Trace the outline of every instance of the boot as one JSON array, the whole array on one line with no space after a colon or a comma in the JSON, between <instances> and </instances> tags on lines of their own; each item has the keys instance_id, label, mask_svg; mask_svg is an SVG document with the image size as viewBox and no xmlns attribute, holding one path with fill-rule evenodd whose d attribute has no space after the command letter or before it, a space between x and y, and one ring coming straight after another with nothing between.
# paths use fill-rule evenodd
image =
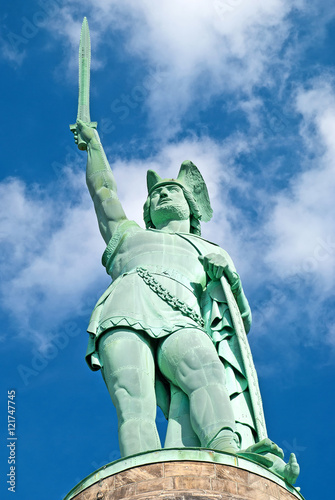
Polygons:
<instances>
[{"instance_id":1,"label":"boot","mask_svg":"<svg viewBox=\"0 0 335 500\"><path fill-rule=\"evenodd\" d=\"M214 450L230 453L236 454L239 450L239 440L237 434L230 429L225 428L220 431L209 444L207 447Z\"/></svg>"}]
</instances>

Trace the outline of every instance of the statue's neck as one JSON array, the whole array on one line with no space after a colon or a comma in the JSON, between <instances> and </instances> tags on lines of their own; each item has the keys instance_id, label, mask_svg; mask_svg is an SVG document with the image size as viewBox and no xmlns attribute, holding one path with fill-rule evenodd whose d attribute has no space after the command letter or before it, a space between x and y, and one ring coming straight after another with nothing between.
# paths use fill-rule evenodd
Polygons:
<instances>
[{"instance_id":1,"label":"statue's neck","mask_svg":"<svg viewBox=\"0 0 335 500\"><path fill-rule=\"evenodd\" d=\"M189 233L190 231L190 221L189 219L187 220L174 220L166 222L163 223L157 226L156 229L166 232L175 233L180 232L185 233Z\"/></svg>"}]
</instances>

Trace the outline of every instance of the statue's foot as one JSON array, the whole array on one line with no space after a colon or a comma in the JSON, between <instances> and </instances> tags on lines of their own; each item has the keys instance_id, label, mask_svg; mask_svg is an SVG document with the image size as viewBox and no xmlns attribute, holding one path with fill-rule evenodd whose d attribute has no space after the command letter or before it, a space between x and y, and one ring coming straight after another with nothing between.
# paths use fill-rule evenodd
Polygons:
<instances>
[{"instance_id":1,"label":"statue's foot","mask_svg":"<svg viewBox=\"0 0 335 500\"><path fill-rule=\"evenodd\" d=\"M285 465L283 474L285 479L291 484L294 484L300 472L300 468L298 463L297 462L296 457L294 453L291 453L288 463Z\"/></svg>"},{"instance_id":2,"label":"statue's foot","mask_svg":"<svg viewBox=\"0 0 335 500\"><path fill-rule=\"evenodd\" d=\"M273 466L274 461L270 457L264 456L263 455L248 451L244 451L242 450L237 453L239 457L245 458L249 460L251 460L269 469Z\"/></svg>"},{"instance_id":3,"label":"statue's foot","mask_svg":"<svg viewBox=\"0 0 335 500\"><path fill-rule=\"evenodd\" d=\"M238 436L230 429L222 429L217 435L211 442L208 446L208 448L219 451L236 454L239 450L238 446L239 442Z\"/></svg>"},{"instance_id":4,"label":"statue's foot","mask_svg":"<svg viewBox=\"0 0 335 500\"><path fill-rule=\"evenodd\" d=\"M276 444L268 438L263 439L263 440L252 445L245 450L246 452L250 452L264 455L268 453L270 453L282 459L284 458L284 454L282 449Z\"/></svg>"}]
</instances>

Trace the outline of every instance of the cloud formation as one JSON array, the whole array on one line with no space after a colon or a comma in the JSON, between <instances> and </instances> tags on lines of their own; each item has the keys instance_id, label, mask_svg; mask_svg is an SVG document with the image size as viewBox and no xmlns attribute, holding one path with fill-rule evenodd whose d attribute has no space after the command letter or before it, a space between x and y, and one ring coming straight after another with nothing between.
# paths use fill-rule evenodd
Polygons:
<instances>
[{"instance_id":1,"label":"cloud formation","mask_svg":"<svg viewBox=\"0 0 335 500\"><path fill-rule=\"evenodd\" d=\"M274 87L281 90L294 69L296 45L288 43L295 37L291 30L292 17L298 13L312 14L304 1L272 0L266 3L257 0L251 4L243 0L226 0L162 1L156 4L145 0L118 2L114 0L87 0L87 10L94 47L93 70L102 67L106 60L98 57L99 50L108 45L112 54L114 44L111 30L123 38L122 51L141 68L139 80L135 80L130 95L148 111L147 124L150 131L141 153L109 150L119 187L119 194L128 216L142 223L142 206L146 196L145 173L149 167L166 176L175 176L182 161L189 158L197 164L208 183L214 210L213 222L203 228L203 235L230 250L247 287L258 297L267 315L255 326L259 335L276 322L281 314L280 300L285 303L287 319L298 322L304 309L316 330L316 318L333 292L334 266L334 241L332 193L334 189L334 155L333 136L335 121L333 80L320 70L320 78L296 83L286 93L285 108L275 92L268 98L265 91ZM3 220L3 304L15 317L20 331L38 332L37 323L53 320L52 328L70 316L72 309L105 279L99 260L103 247L83 179L72 167L65 171L71 190L59 181L51 196L48 186L28 186L18 179L8 179L1 184L2 202L6 215ZM67 64L72 75L77 73L78 42L81 22L81 2L70 0L64 5L58 4L57 16L49 14L49 22L42 27L72 48L72 56ZM238 127L219 132L201 128L201 111L210 111L213 104L226 110L216 109L216 117L231 117L239 110ZM308 287L308 297L299 311L292 306L291 293L298 302L302 287ZM287 169L295 173L289 182L283 176ZM241 168L245 158L252 162L252 168ZM152 130L156 135L155 150L148 152L153 141ZM329 320L326 338L333 339ZM182 126L193 121L194 127L190 131ZM298 134L289 126L293 116ZM291 279L291 289L287 289L286 280Z\"/></svg>"},{"instance_id":2,"label":"cloud formation","mask_svg":"<svg viewBox=\"0 0 335 500\"><path fill-rule=\"evenodd\" d=\"M334 144L335 122L335 91L332 82L320 79L308 83L305 88L301 88L296 94L296 109L302 116L300 127L301 134L305 149L305 153L301 159L302 172L295 175L286 191L279 193L276 197L276 202L272 216L269 222L268 230L272 235L274 241L272 249L267 256L271 263L280 261L281 265L277 272L284 276L292 273L300 267L303 272L315 273L322 278L322 287L332 287L334 280L335 250L335 228L333 223L335 215L334 201L335 179L335 149Z\"/></svg>"},{"instance_id":3,"label":"cloud formation","mask_svg":"<svg viewBox=\"0 0 335 500\"><path fill-rule=\"evenodd\" d=\"M74 196L64 196L64 183L62 187L54 183L52 187L27 186L21 181L14 178L5 180L0 184L1 223L1 286L2 306L10 313L14 331L21 336L32 341L42 348L50 339L61 323L73 316L88 312L88 303L98 297L99 281L106 282L98 259L104 249L100 241L91 202L85 191L82 176L66 169L64 181Z\"/></svg>"},{"instance_id":4,"label":"cloud formation","mask_svg":"<svg viewBox=\"0 0 335 500\"><path fill-rule=\"evenodd\" d=\"M184 0L163 0L157 4L144 0L127 0L120 2L113 0L88 0L86 6L94 48L93 64L101 67L102 62L99 58L99 47L110 43L113 55L113 44L110 40L111 31L123 35L125 53L136 60L140 60L151 76L153 71L158 84L152 86L143 98L142 82L134 82L132 93L140 99L144 99L150 115L150 120L157 137L171 137L181 129L181 122L193 105L192 114L197 120L194 106L200 111L206 108L214 97L224 94L242 98L251 98L255 85L272 86L275 80L274 68L290 65L289 52L284 59L279 55L291 34L290 15L304 7L304 1L270 0L265 3L260 0L251 3L244 0L195 0L191 2ZM54 35L68 40L72 48L71 69L76 71L77 46L79 35L78 11L79 0L72 0L61 9L57 18L53 18L49 28Z\"/></svg>"},{"instance_id":5,"label":"cloud formation","mask_svg":"<svg viewBox=\"0 0 335 500\"><path fill-rule=\"evenodd\" d=\"M267 250L262 254L264 265L263 272L267 273L267 299L263 299L257 306L256 318L262 328L268 323L285 332L283 338L292 344L312 346L328 345L333 347L335 341L333 325L334 321L333 308L335 300L334 280L335 276L335 232L334 223L335 211L333 197L335 186L334 138L335 122L335 95L334 82L325 76L305 83L296 93L295 102L296 109L300 115L301 152L299 168L286 189L279 190L273 195L270 206L271 210L263 227L263 245ZM260 239L260 251L262 243Z\"/></svg>"}]
</instances>

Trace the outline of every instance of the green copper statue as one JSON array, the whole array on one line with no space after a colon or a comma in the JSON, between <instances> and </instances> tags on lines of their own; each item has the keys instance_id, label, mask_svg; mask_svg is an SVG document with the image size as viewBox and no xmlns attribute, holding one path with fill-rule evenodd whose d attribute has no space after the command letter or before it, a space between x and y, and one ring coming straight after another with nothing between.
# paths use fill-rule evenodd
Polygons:
<instances>
[{"instance_id":1,"label":"green copper statue","mask_svg":"<svg viewBox=\"0 0 335 500\"><path fill-rule=\"evenodd\" d=\"M251 312L235 267L226 251L201 237L200 221L210 221L212 212L206 185L197 167L190 161L183 161L177 179L164 179L150 169L147 175L148 197L144 205L145 230L127 218L118 198L115 180L99 138L95 123L89 121L89 65L90 53L87 21L84 19L81 42L80 65L84 63L86 70L80 72L80 92L77 123L71 127L79 148L88 153L86 179L95 208L101 233L107 245L102 261L113 282L95 305L88 328L89 341L86 359L92 370L100 370L117 411L119 440L122 457L162 448L155 423L157 403L169 420L164 448L198 447L238 454L255 460L294 483L300 470L292 453L287 465L283 460L283 452L267 436L257 378L246 336L251 324Z\"/></svg>"}]
</instances>

